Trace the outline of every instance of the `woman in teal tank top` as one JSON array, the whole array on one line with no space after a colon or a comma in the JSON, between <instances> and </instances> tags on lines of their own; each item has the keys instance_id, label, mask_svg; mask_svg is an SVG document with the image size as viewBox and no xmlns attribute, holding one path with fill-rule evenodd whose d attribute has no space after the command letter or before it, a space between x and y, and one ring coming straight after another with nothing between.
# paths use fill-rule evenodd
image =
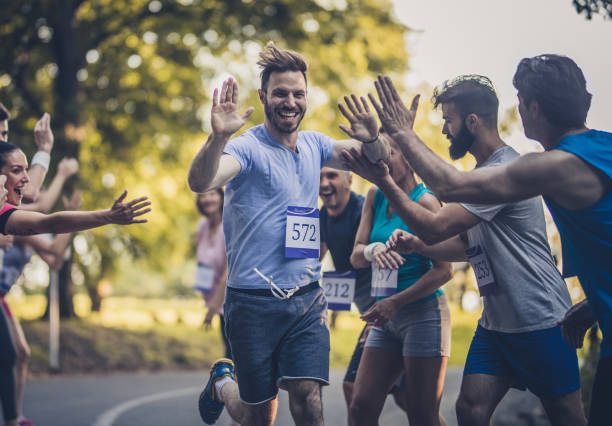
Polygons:
<instances>
[{"instance_id":1,"label":"woman in teal tank top","mask_svg":"<svg viewBox=\"0 0 612 426\"><path fill-rule=\"evenodd\" d=\"M379 189L372 187L366 198L351 260L353 267L363 268L375 263L386 271L397 268L397 289L391 284L381 286L373 285L373 295L379 296L378 301L363 316L371 326L356 377L350 412L350 417L354 425L377 424L388 392L400 376L404 375L401 391L393 393L406 411L411 424L434 425L444 424L438 413L450 347L450 315L445 296L440 288L451 276L451 265L446 262L434 261L417 254L401 255L394 251L388 251L384 244L396 228L411 232L406 224L402 222ZM413 171L397 146L390 138L386 138L390 145L389 167L391 176L410 199L435 212L440 208L439 200L422 184L417 184ZM373 266L373 277L377 274ZM381 277L389 274L381 272Z\"/></svg>"}]
</instances>

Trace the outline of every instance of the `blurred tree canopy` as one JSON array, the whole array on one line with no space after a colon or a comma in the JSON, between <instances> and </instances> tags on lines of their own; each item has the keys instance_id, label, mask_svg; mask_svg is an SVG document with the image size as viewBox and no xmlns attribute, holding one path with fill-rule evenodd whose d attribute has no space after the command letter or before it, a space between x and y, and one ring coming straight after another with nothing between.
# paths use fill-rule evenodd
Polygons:
<instances>
[{"instance_id":1,"label":"blurred tree canopy","mask_svg":"<svg viewBox=\"0 0 612 426\"><path fill-rule=\"evenodd\" d=\"M592 19L593 15L600 14L607 18L612 18L612 0L572 0L575 8L578 14L584 14L587 19L590 20Z\"/></svg>"},{"instance_id":2,"label":"blurred tree canopy","mask_svg":"<svg viewBox=\"0 0 612 426\"><path fill-rule=\"evenodd\" d=\"M230 73L240 82L243 106L258 105L255 89L260 85L255 60L263 45L271 39L280 46L303 52L309 61L309 113L303 125L342 138L337 125L342 119L335 106L344 94L372 90L372 77L381 72L400 77L407 70L408 58L404 37L408 29L393 17L389 0L322 0L312 1L276 0L121 0L21 0L4 5L0 23L0 99L12 112L10 140L23 147L29 157L35 150L31 133L36 119L45 111L50 112L56 140L50 176L62 156L77 156L82 166L75 186L84 191L86 209L107 208L122 190L128 187L131 196L150 195L154 209L147 224L125 228L112 226L80 234L75 242L75 261L65 275L64 293L70 294L70 278L85 283L96 307L99 282L112 282L116 292L156 295L180 292L189 293L194 267L192 237L197 219L193 195L186 186L186 173L190 162L205 138L212 90ZM249 126L263 121L263 109L257 107ZM65 297L63 315L70 315L69 297Z\"/></svg>"}]
</instances>

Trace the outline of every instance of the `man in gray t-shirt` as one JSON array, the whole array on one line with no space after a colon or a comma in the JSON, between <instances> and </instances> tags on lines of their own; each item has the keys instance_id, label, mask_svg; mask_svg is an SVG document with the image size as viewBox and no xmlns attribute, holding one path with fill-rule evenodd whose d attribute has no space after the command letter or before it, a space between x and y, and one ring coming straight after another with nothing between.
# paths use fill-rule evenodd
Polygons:
<instances>
[{"instance_id":1,"label":"man in gray t-shirt","mask_svg":"<svg viewBox=\"0 0 612 426\"><path fill-rule=\"evenodd\" d=\"M541 197L536 197L521 202L496 205L459 204L466 210L481 220L478 224L467 230L468 246L473 247L480 243L490 263L493 275L495 290L484 296L484 309L479 323L484 329L507 333L517 333L548 329L556 326L571 305L571 300L565 283L555 265L547 240L545 221ZM515 150L505 144L491 155L479 167L493 166L508 162L520 156Z\"/></svg>"},{"instance_id":2,"label":"man in gray t-shirt","mask_svg":"<svg viewBox=\"0 0 612 426\"><path fill-rule=\"evenodd\" d=\"M483 299L484 309L468 353L461 390L456 406L459 425L487 425L497 405L510 387L527 388L540 398L552 424L586 425L581 402L579 373L576 353L563 339L558 324L571 304L567 288L554 264L547 240L542 202L539 197L519 202L496 205L447 203L436 214L426 210L409 200L390 177L387 166L368 164L354 154L347 156L347 162L355 172L379 186L397 213L410 227L418 237L396 229L388 243L389 248L403 253L415 251L430 258L449 261L471 261ZM489 78L470 74L448 82L434 92L434 105L441 106L444 122L443 132L451 142L449 152L453 159L461 158L469 151L476 159L478 167L492 167L512 160L520 155L501 140L497 128L498 100ZM379 105L378 111L385 126L384 110ZM417 113L414 101L410 114Z\"/></svg>"}]
</instances>

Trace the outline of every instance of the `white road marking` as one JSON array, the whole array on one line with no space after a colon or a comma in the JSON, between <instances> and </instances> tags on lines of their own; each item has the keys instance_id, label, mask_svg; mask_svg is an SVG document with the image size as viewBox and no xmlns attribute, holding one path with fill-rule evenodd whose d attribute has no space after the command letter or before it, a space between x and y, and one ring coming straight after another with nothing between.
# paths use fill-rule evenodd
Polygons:
<instances>
[{"instance_id":1,"label":"white road marking","mask_svg":"<svg viewBox=\"0 0 612 426\"><path fill-rule=\"evenodd\" d=\"M161 400L176 398L199 393L202 389L201 387L189 387L191 388L179 389L165 392L157 393L138 398L124 402L108 410L98 417L93 426L112 426L118 417L125 412L139 406Z\"/></svg>"}]
</instances>

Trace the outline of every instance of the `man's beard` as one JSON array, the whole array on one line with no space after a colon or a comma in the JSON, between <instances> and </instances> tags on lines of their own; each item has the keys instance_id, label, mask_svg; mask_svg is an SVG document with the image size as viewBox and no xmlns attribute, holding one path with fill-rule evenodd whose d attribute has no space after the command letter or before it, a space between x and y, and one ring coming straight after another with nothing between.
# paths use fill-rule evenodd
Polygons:
<instances>
[{"instance_id":1,"label":"man's beard","mask_svg":"<svg viewBox=\"0 0 612 426\"><path fill-rule=\"evenodd\" d=\"M463 122L461 129L455 138L449 135L447 136L451 143L449 147L449 151L450 157L454 160L459 159L466 155L475 140L475 136L468 129Z\"/></svg>"},{"instance_id":2,"label":"man's beard","mask_svg":"<svg viewBox=\"0 0 612 426\"><path fill-rule=\"evenodd\" d=\"M266 100L264 103L264 112L266 117L271 124L280 132L289 134L295 132L298 128L304 116L304 113L300 107L296 107L298 114L298 120L294 127L289 127L283 126L277 121L277 117L271 107ZM292 111L290 110L281 108L277 108L281 111Z\"/></svg>"}]
</instances>

